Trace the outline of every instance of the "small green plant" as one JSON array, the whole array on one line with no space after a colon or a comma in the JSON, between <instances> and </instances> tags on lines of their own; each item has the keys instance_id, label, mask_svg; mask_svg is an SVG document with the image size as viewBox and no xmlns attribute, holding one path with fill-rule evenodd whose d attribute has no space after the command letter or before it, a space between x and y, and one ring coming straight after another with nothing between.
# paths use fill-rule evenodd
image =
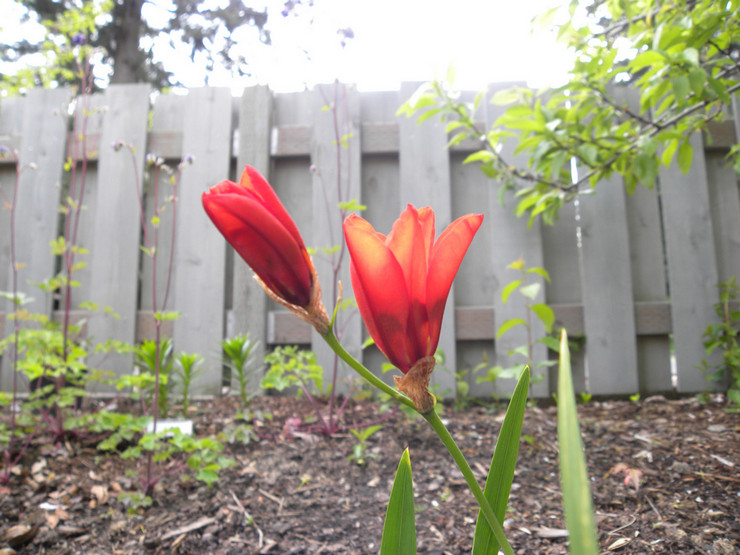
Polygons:
<instances>
[{"instance_id":1,"label":"small green plant","mask_svg":"<svg viewBox=\"0 0 740 555\"><path fill-rule=\"evenodd\" d=\"M373 434L382 429L382 425L374 425L361 428L351 428L350 431L355 437L357 441L353 446L352 454L348 456L348 461L352 462L353 461L359 466L365 466L367 463L367 441ZM376 456L371 454L370 456Z\"/></svg>"},{"instance_id":2,"label":"small green plant","mask_svg":"<svg viewBox=\"0 0 740 555\"><path fill-rule=\"evenodd\" d=\"M290 387L297 387L296 394L297 398L304 395L311 398L317 394L326 395L323 384L323 369L317 362L315 352L308 350L303 350L296 346L285 346L276 348L265 356L265 361L268 366L267 372L261 381L261 387L265 389L274 389L281 392Z\"/></svg>"},{"instance_id":3,"label":"small green plant","mask_svg":"<svg viewBox=\"0 0 740 555\"><path fill-rule=\"evenodd\" d=\"M253 341L249 338L249 334L241 334L225 340L221 342L223 353L225 366L230 369L231 378L236 377L239 389L239 394L242 404L242 408L246 410L249 403L250 397L254 395L249 393L248 387L251 375L255 370L253 352L260 342Z\"/></svg>"},{"instance_id":4,"label":"small green plant","mask_svg":"<svg viewBox=\"0 0 740 555\"><path fill-rule=\"evenodd\" d=\"M187 469L195 473L195 478L210 486L218 480L220 470L233 465L235 461L222 455L223 445L217 439L209 437L199 438L183 433L176 427L157 432L149 432L142 435L137 443L124 450L121 454L122 459L139 459L146 454L151 454L155 463L162 463L165 467L157 476L143 481L144 495L151 496L157 483L164 477L181 473Z\"/></svg>"},{"instance_id":5,"label":"small green plant","mask_svg":"<svg viewBox=\"0 0 740 555\"><path fill-rule=\"evenodd\" d=\"M157 375L156 369L159 368L157 400L160 416L166 416L169 410L170 396L175 384L172 371L174 362L172 339L164 338L158 345L156 340L145 340L135 349L135 364L138 369L138 375L146 389L146 393L153 393L152 388L156 387Z\"/></svg>"},{"instance_id":6,"label":"small green plant","mask_svg":"<svg viewBox=\"0 0 740 555\"><path fill-rule=\"evenodd\" d=\"M201 355L181 352L176 355L176 365L174 369L174 375L179 383L182 396L182 411L183 417L187 418L189 414L190 402L190 387L196 376L200 373L204 360Z\"/></svg>"},{"instance_id":7,"label":"small green plant","mask_svg":"<svg viewBox=\"0 0 740 555\"><path fill-rule=\"evenodd\" d=\"M740 345L738 338L740 319L740 310L732 306L740 297L740 288L736 282L736 277L734 276L727 281L719 284L720 300L715 306L716 312L720 319L719 323L709 325L703 335L705 352L707 357L717 350L721 350L722 358L720 363L712 365L705 358L702 362L701 368L705 375L706 379L719 383L728 382L727 398L730 404L729 410L733 412L740 412Z\"/></svg>"},{"instance_id":8,"label":"small green plant","mask_svg":"<svg viewBox=\"0 0 740 555\"><path fill-rule=\"evenodd\" d=\"M507 303L512 293L517 292L525 297L525 311L524 318L511 318L500 325L496 335L497 340L510 330L518 326L525 326L527 334L527 343L509 351L509 356L517 355L521 358L521 362L507 368L497 365L484 364L477 366L474 372L486 371L486 375L476 378L477 383L489 381L493 383L500 378L513 378L518 379L526 366L532 370L532 383L536 383L543 379L543 375L536 371L541 368L556 365L557 361L548 360L535 362L533 352L535 343L539 342L543 343L552 350L558 351L558 343L556 339L550 336L555 320L554 312L550 306L543 302L534 302L541 291L540 283L528 283L528 277L535 273L549 282L550 278L548 272L542 267L527 267L524 260L520 257L517 261L511 263L507 268L519 271L520 277L509 283L502 289L501 298L503 303ZM533 315L541 321L544 326L547 336L539 338L533 338L532 321Z\"/></svg>"}]
</instances>

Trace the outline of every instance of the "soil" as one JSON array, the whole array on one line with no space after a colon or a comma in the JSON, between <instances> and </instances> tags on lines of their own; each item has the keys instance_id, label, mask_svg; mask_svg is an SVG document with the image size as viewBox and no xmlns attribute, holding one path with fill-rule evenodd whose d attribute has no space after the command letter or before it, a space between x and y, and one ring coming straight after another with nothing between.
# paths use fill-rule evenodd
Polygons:
<instances>
[{"instance_id":1,"label":"soil","mask_svg":"<svg viewBox=\"0 0 740 555\"><path fill-rule=\"evenodd\" d=\"M181 553L214 554L265 554L377 553L393 475L404 447L410 448L416 499L418 552L427 554L470 553L477 512L471 494L438 439L422 418L411 419L396 409L384 415L383 428L369 437L364 466L348 460L357 441L349 431L325 438L297 427L313 414L305 400L269 396L253 401L253 429L258 439L226 445L225 453L236 461L210 489L184 472L164 478L156 487L151 507L127 507L117 498L121 491L137 491L142 463L100 453L92 442L77 438L56 446L39 441L32 446L6 487L0 487L0 540L11 538L16 553L94 554ZM704 404L695 399L668 400L660 396L638 401L589 402L578 407L590 473L602 553L740 553L740 415L727 413L717 401ZM527 409L517 471L504 527L516 553L552 554L567 553L557 468L556 407L542 406ZM457 411L446 407L443 418L483 484L503 414L501 406L476 406ZM196 435L202 436L233 428L239 403L232 397L200 403L194 416ZM344 415L346 425L378 419L378 404L351 401ZM13 553L5 543L0 543L0 553Z\"/></svg>"}]
</instances>

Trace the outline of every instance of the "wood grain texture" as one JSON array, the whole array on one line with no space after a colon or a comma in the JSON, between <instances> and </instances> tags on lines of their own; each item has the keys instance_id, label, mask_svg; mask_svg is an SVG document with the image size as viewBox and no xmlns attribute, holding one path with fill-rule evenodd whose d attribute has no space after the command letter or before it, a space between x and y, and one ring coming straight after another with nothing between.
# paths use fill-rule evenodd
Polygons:
<instances>
[{"instance_id":1,"label":"wood grain texture","mask_svg":"<svg viewBox=\"0 0 740 555\"><path fill-rule=\"evenodd\" d=\"M222 370L219 343L223 339L225 301L224 297L226 245L223 238L210 221L202 208L201 195L203 191L228 176L231 144L231 103L230 90L225 88L192 89L186 99L186 118L184 122L183 152L194 157L194 162L182 175L177 210L181 224L176 228L176 281L174 287L175 309L183 315L174 324L174 349L203 355L206 361L201 374L196 380L192 390L196 394L219 394Z\"/></svg>"},{"instance_id":2,"label":"wood grain texture","mask_svg":"<svg viewBox=\"0 0 740 555\"><path fill-rule=\"evenodd\" d=\"M110 145L120 141L128 145L116 152L110 146L100 153L98 167L97 199L92 226L90 257L90 299L104 307L111 307L120 317L113 318L101 312L93 315L88 323L89 333L96 338L109 338L132 344L135 340L137 311L138 271L140 255L141 214L139 196L136 187L143 175L146 146L146 126L149 109L150 86L146 85L128 85L108 89L105 94L106 110L102 129L103 144ZM132 356L111 354L105 361L106 368L118 375L132 372Z\"/></svg>"},{"instance_id":3,"label":"wood grain texture","mask_svg":"<svg viewBox=\"0 0 740 555\"><path fill-rule=\"evenodd\" d=\"M708 385L698 367L705 357L702 342L702 335L708 325L718 321L712 305L718 301L717 284L719 280L709 201L706 164L704 158L701 136L696 134L690 138L695 155L690 171L684 175L675 163L660 172L660 190L664 215L664 222L670 297L672 305L673 335L677 368L678 392L703 391Z\"/></svg>"}]
</instances>

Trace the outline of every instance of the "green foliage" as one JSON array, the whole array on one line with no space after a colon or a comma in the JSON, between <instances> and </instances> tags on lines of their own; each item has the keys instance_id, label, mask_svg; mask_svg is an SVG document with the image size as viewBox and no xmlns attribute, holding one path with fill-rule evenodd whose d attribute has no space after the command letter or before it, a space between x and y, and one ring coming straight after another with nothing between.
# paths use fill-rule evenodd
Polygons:
<instances>
[{"instance_id":1,"label":"green foliage","mask_svg":"<svg viewBox=\"0 0 740 555\"><path fill-rule=\"evenodd\" d=\"M727 281L719 284L720 300L714 307L720 320L718 324L709 324L703 335L705 352L708 357L715 351L721 351L722 361L714 365L703 359L701 368L705 374L706 379L719 383L728 382L727 396L731 411L740 413L740 343L738 339L740 324L740 310L737 305L740 295L740 288L736 282L735 275Z\"/></svg>"},{"instance_id":2,"label":"green foliage","mask_svg":"<svg viewBox=\"0 0 740 555\"><path fill-rule=\"evenodd\" d=\"M183 417L187 418L189 414L190 400L190 387L194 379L201 371L204 360L202 356L198 354L192 354L181 352L176 355L176 365L174 369L174 375L179 383L182 396L182 411Z\"/></svg>"},{"instance_id":3,"label":"green foliage","mask_svg":"<svg viewBox=\"0 0 740 555\"><path fill-rule=\"evenodd\" d=\"M484 491L485 496L491 506L498 521L503 523L505 515L516 466L529 385L529 371L525 368L520 377L506 412L493 455ZM479 510L475 531L473 551L476 555L497 555L500 547L483 513Z\"/></svg>"},{"instance_id":4,"label":"green foliage","mask_svg":"<svg viewBox=\"0 0 740 555\"><path fill-rule=\"evenodd\" d=\"M317 362L315 353L308 350L302 350L297 346L285 346L276 348L265 356L265 361L269 368L261 382L261 387L265 389L274 389L281 392L290 387L297 387L296 396L299 397L305 393L311 394L317 392L322 395L326 395L323 385L323 369Z\"/></svg>"},{"instance_id":5,"label":"green foliage","mask_svg":"<svg viewBox=\"0 0 740 555\"><path fill-rule=\"evenodd\" d=\"M555 316L551 307L543 302L534 302L541 291L540 283L529 283L528 278L533 274L541 277L550 282L549 273L542 267L527 267L524 259L520 258L507 267L520 273L520 277L507 284L502 290L501 297L504 304L508 302L512 294L519 293L525 298L525 311L524 318L512 318L501 323L496 335L497 340L510 330L519 326L525 327L527 332L527 343L508 351L509 356L518 356L523 361L505 369L502 365L491 365L486 359L472 370L475 375L485 371L485 375L476 378L477 383L488 382L494 383L499 379L519 379L526 366L533 370L532 381L536 383L542 380L543 374L535 372L539 369L553 365L557 362L547 360L535 363L533 359L533 349L536 342L543 343L550 348L557 347L557 343L551 335L555 321ZM535 339L532 334L532 315L541 321L548 335Z\"/></svg>"},{"instance_id":6,"label":"green foliage","mask_svg":"<svg viewBox=\"0 0 740 555\"><path fill-rule=\"evenodd\" d=\"M253 341L249 338L249 334L242 334L225 340L221 342L225 366L229 368L232 377L236 376L239 388L239 394L242 404L242 408L246 410L251 396L257 393L248 392L248 385L251 377L257 369L254 363L253 351L259 345L259 341Z\"/></svg>"},{"instance_id":7,"label":"green foliage","mask_svg":"<svg viewBox=\"0 0 740 555\"><path fill-rule=\"evenodd\" d=\"M582 3L572 0L565 22L559 26L559 39L574 51L574 60L568 82L558 88L536 91L518 88L496 92L489 100L496 106L508 106L488 130L480 128L474 117L485 94L479 94L472 103L461 102L449 83L436 82L423 86L398 112L410 116L419 112L419 121L438 115L447 125L451 146L467 139L484 141L481 149L468 156L465 163L477 163L485 175L502 183L498 196L503 203L506 191L513 191L517 215L529 214L530 225L537 216L552 224L563 204L582 194L588 194L597 183L616 173L622 175L629 193L639 185L653 188L661 165L668 166L675 159L681 171L688 172L694 151L689 140L693 133L706 129L709 122L724 120L733 94L740 89L740 72L736 58L737 30L740 26L740 0L717 2L713 0L680 0L666 7L655 0L620 2L593 0ZM514 153L527 156L527 167L518 167L502 155L502 144L515 139ZM730 152L730 162L739 170L738 144ZM540 18L545 25L558 14L549 13ZM577 177L572 176L571 161L578 165Z\"/></svg>"},{"instance_id":8,"label":"green foliage","mask_svg":"<svg viewBox=\"0 0 740 555\"><path fill-rule=\"evenodd\" d=\"M565 519L569 534L571 553L587 555L599 553L590 484L580 433L571 373L571 366L566 331L562 329L559 365L558 394L558 434L559 462Z\"/></svg>"},{"instance_id":9,"label":"green foliage","mask_svg":"<svg viewBox=\"0 0 740 555\"><path fill-rule=\"evenodd\" d=\"M355 437L357 441L353 446L352 454L347 457L350 462L354 461L359 466L364 466L367 464L366 455L368 445L367 444L367 439L383 427L380 425L372 425L361 428L351 428L350 431Z\"/></svg>"},{"instance_id":10,"label":"green foliage","mask_svg":"<svg viewBox=\"0 0 740 555\"><path fill-rule=\"evenodd\" d=\"M403 453L397 469L386 512L380 551L380 555L412 555L416 553L415 515L412 473L408 447Z\"/></svg>"},{"instance_id":11,"label":"green foliage","mask_svg":"<svg viewBox=\"0 0 740 555\"><path fill-rule=\"evenodd\" d=\"M159 344L153 340L144 340L135 350L135 364L139 373L132 377L134 381L138 381L140 389L153 396L153 390L156 385L157 370L159 374L158 403L159 414L163 416L167 415L170 407L170 395L174 388L175 382L172 370L174 361L172 339L166 338L161 340Z\"/></svg>"},{"instance_id":12,"label":"green foliage","mask_svg":"<svg viewBox=\"0 0 740 555\"><path fill-rule=\"evenodd\" d=\"M140 40L167 39L189 61L204 58L206 67L218 67L236 76L245 74L247 62L243 54L244 44L240 41L219 41L219 37L231 36L237 29L251 27L256 28L258 40L270 44L270 33L265 27L268 13L233 2L225 6L205 8L203 0L182 0L175 3L164 26L149 24L141 12L142 2L104 0L87 2L24 0L22 4L29 20L38 20L45 29L45 38L40 42L31 42L26 37L15 43L0 40L0 59L12 70L4 72L0 85L11 95L32 87L62 85L79 81L80 58L93 58L101 70L97 72L119 82L148 82L160 89L182 84L175 75L166 70L152 48L139 49ZM98 87L105 87L109 78L98 77ZM20 21L6 21L6 25L18 25ZM285 11L294 11L294 2Z\"/></svg>"}]
</instances>

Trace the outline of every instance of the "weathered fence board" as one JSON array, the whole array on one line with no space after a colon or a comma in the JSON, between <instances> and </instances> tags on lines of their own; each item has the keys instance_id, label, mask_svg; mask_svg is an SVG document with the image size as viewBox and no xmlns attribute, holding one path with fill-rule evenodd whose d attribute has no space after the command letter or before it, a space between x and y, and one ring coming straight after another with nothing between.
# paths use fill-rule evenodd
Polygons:
<instances>
[{"instance_id":1,"label":"weathered fence board","mask_svg":"<svg viewBox=\"0 0 740 555\"><path fill-rule=\"evenodd\" d=\"M66 111L71 91L32 91L27 98L5 99L0 104L0 145L19 149L23 164L34 162L38 169L22 172L17 216L18 262L29 264L20 271L21 290L36 298L32 310L60 317L51 297L28 285L53 277L59 262L48 247L59 231L61 192L71 178L62 171L66 157L88 155L84 209L80 215L78 243L92 251L77 258L90 264L76 274L82 285L73 292L73 309L82 300L108 305L124 317L118 322L91 315L86 333L98 340L116 338L130 341L153 337L153 307L182 313L179 319L162 325L163 335L173 337L176 351L198 352L208 359L194 392L215 394L221 390L222 373L219 340L245 331L261 343L260 354L279 344L299 344L316 349L330 379L333 357L307 325L271 301L253 281L250 270L230 250L202 211L200 196L205 189L224 179L238 180L245 164L253 165L270 180L311 248L327 247L341 242L337 182L344 185L343 200L358 199L367 206L362 215L385 234L407 203L435 208L438 232L463 213L484 212L485 220L461 267L446 310L440 344L450 372L435 372L437 391L455 394L457 370L475 396L507 393L509 384L479 383L470 370L484 361L510 365L509 349L527 343L524 327L495 340L496 328L508 318L524 316L523 298L514 294L506 305L500 301L501 288L518 276L505 267L522 255L528 266L544 266L552 280L544 284L544 299L553 307L558 325L565 325L581 348L571 354L576 390L608 394L703 391L707 385L697 366L704 356L701 335L714 316L718 282L740 274L740 193L737 176L723 158L738 135L732 124L715 124L710 147L693 137L695 160L688 176L673 167L661 171L658 190L639 189L627 197L618 179L598 185L595 195L564 207L555 226L528 225L511 214L516 200L507 196L505 209L498 206L497 187L473 165L460 164L477 146L472 140L446 150L448 137L438 119L423 122L396 116L397 106L416 90L417 84L405 84L401 91L362 93L340 84L305 92L275 95L265 87L248 88L239 100L224 89L197 89L185 96L156 96L150 117L145 87L114 87L85 99L86 133L67 134ZM133 172L139 171L148 225L159 207L156 277L151 259L138 251L142 243ZM358 315L348 316L343 336L350 350L386 381L392 377L379 371L385 359L374 346L359 351L364 336ZM144 153L155 153L175 169L184 155L194 155L195 164L185 167L176 192L163 170L144 164ZM0 211L0 290L10 290L8 210ZM319 250L315 257L328 310L332 310L333 273ZM9 158L0 161L0 185L6 198L11 193L16 171ZM551 370L532 390L534 396L548 397L554 384ZM109 144L119 139L136 144L134 164L126 152L112 152ZM347 255L339 272L346 298L351 297ZM490 123L498 112L484 102L475 118ZM9 389L8 357L1 357L0 389ZM6 300L0 306L0 334L11 332L2 315L12 309ZM556 356L539 345L535 361ZM115 371L124 372L131 362L122 358ZM176 266L168 279L167 268L171 253ZM321 110L326 104L335 106L339 132L331 110ZM346 147L336 147L337 133L345 137ZM535 319L535 337L543 330ZM513 144L503 154L511 159ZM169 286L167 306L161 306ZM82 183L78 172L74 188Z\"/></svg>"},{"instance_id":2,"label":"weathered fence board","mask_svg":"<svg viewBox=\"0 0 740 555\"><path fill-rule=\"evenodd\" d=\"M718 275L709 199L706 166L704 156L696 156L687 175L682 173L675 162L660 172L661 195L665 217L664 221L670 296L672 307L672 328L677 367L678 392L702 391L707 386L698 368L704 356L701 336L708 324L718 322L712 305L719 299L717 289ZM691 145L696 153L703 152L702 138L698 133L691 137Z\"/></svg>"},{"instance_id":3,"label":"weathered fence board","mask_svg":"<svg viewBox=\"0 0 740 555\"><path fill-rule=\"evenodd\" d=\"M109 147L99 153L97 195L92 228L90 263L90 300L101 305L101 310L90 316L88 333L99 340L110 339L131 343L135 341L137 317L138 272L140 253L138 246L141 229L141 214L139 197L144 166L150 87L146 85L129 85L108 89L105 94L106 114L102 131L101 145L111 145L120 141L127 145L117 151ZM110 355L104 366L118 375L131 372L132 355ZM115 307L118 317L114 318L102 311L102 307Z\"/></svg>"},{"instance_id":4,"label":"weathered fence board","mask_svg":"<svg viewBox=\"0 0 740 555\"><path fill-rule=\"evenodd\" d=\"M580 202L582 247L584 324L587 334L587 355L589 391L595 394L613 393L624 394L638 390L637 360L632 281L624 187L622 177L615 174L600 185L597 194L582 197Z\"/></svg>"},{"instance_id":5,"label":"weathered fence board","mask_svg":"<svg viewBox=\"0 0 740 555\"><path fill-rule=\"evenodd\" d=\"M452 222L449 156L446 153L447 135L443 124L434 118L426 120L419 125L415 119L399 116L399 164L401 205L397 207L398 214L411 204L418 208L429 206L434 210L437 237ZM452 302L448 302L445 307L443 320L438 348L445 352L446 360L453 361L457 359L456 351L454 307ZM431 385L439 387L440 391L451 391L454 396L456 390L455 375L437 372L432 375ZM409 99L419 84L407 83L401 86L399 105ZM450 298L454 299L454 284L450 292Z\"/></svg>"},{"instance_id":6,"label":"weathered fence board","mask_svg":"<svg viewBox=\"0 0 740 555\"><path fill-rule=\"evenodd\" d=\"M312 159L313 190L312 201L313 213L320 216L314 218L313 224L312 243L317 252L314 259L327 311L330 315L339 296L338 279L344 284L344 298L353 298L348 261L349 255L343 241L342 221L339 203L360 199L361 152L360 148L361 138L359 133L360 111L359 95L355 89L337 85L318 86L314 92L314 111ZM349 380L355 377L354 372L338 359L315 329L312 333L312 348L317 355L317 359L332 378L337 364L336 391L345 394L349 391ZM347 351L361 361L361 321L355 309L338 310L335 326L335 332Z\"/></svg>"},{"instance_id":7,"label":"weathered fence board","mask_svg":"<svg viewBox=\"0 0 740 555\"><path fill-rule=\"evenodd\" d=\"M239 180L245 164L251 165L269 180L271 176L270 143L273 107L272 95L266 85L245 90L241 98L239 116L237 165L234 179ZM248 333L253 341L260 342L253 350L255 364L261 364L266 351L266 317L267 297L262 289L254 279L252 272L244 262L230 250L232 265L232 281L231 318L227 327L227 337Z\"/></svg>"},{"instance_id":8,"label":"weathered fence board","mask_svg":"<svg viewBox=\"0 0 740 555\"><path fill-rule=\"evenodd\" d=\"M175 321L173 339L176 349L203 355L206 360L203 372L195 381L195 389L208 394L220 394L221 359L217 344L223 338L224 322L225 246L222 238L203 211L200 198L203 191L228 175L231 143L231 99L229 90L222 88L203 88L190 91L186 101L187 117L183 125L183 151L194 158L194 162L182 176L177 209L181 224L176 229L175 258L177 267L174 288L175 308L183 314Z\"/></svg>"},{"instance_id":9,"label":"weathered fence board","mask_svg":"<svg viewBox=\"0 0 740 555\"><path fill-rule=\"evenodd\" d=\"M502 293L508 283L523 278L522 272L508 267L521 258L527 268L543 267L542 227L540 221L533 222L529 229L527 218L518 218L513 209L516 203L513 192L507 191L503 206L495 192L491 191L489 198L489 222L488 227L492 240L490 256L492 260L495 283L493 302L495 317L496 335L500 326L511 319L523 319L529 326L520 325L510 329L495 339L496 351L496 363L506 369L526 361L521 354L512 354L515 349L528 346L531 340L532 359L535 365L531 370L532 393L539 397L547 397L550 389L547 368L537 368L536 365L547 360L547 350L544 344L533 342L536 338L545 336L544 324L527 310L528 299L518 291L508 297L505 303L502 298ZM541 292L529 304L544 302L544 278L536 273L526 274L526 282L522 286L538 284ZM510 163L519 164L527 163L525 157L514 155L515 145L509 140L501 150L501 156ZM489 104L487 112L487 126L493 125L505 108ZM503 380L507 385L498 385L498 392L512 393L516 383L513 379ZM516 86L524 86L522 82L491 87L490 93Z\"/></svg>"}]
</instances>

